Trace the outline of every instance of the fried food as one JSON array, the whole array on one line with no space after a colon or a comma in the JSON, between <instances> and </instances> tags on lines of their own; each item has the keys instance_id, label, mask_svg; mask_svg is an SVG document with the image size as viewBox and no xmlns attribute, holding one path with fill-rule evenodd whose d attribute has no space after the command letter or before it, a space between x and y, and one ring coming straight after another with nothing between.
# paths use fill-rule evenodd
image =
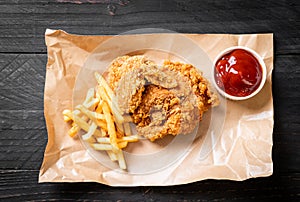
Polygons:
<instances>
[{"instance_id":1,"label":"fried food","mask_svg":"<svg viewBox=\"0 0 300 202\"><path fill-rule=\"evenodd\" d=\"M95 77L98 83L97 87L88 89L86 98L83 104L76 106L74 111L69 110L67 109L63 111L64 121L71 122L72 126L68 132L71 137L75 137L81 129L86 132L82 137L82 139L90 144L90 146L96 150L106 151L112 161L118 161L120 169L125 169L127 168L122 149L128 146L128 142L134 142L138 141L138 136L132 135L131 131L120 112L119 108L113 103L112 98L115 96L112 90L101 75L95 72ZM125 127L127 131L123 131Z\"/></svg>"},{"instance_id":2,"label":"fried food","mask_svg":"<svg viewBox=\"0 0 300 202\"><path fill-rule=\"evenodd\" d=\"M209 83L195 67L191 65L177 62L165 61L162 67L158 67L155 63L148 60L141 56L123 56L114 60L108 70L109 85L113 87L116 94L117 103L122 113L131 115L133 121L137 126L138 133L153 141L166 135L171 134L171 135L186 134L191 133L199 121L202 117L204 112L208 110L211 106L217 105L218 101L216 95L211 92L209 88Z\"/></svg>"},{"instance_id":3,"label":"fried food","mask_svg":"<svg viewBox=\"0 0 300 202\"><path fill-rule=\"evenodd\" d=\"M156 139L161 138L169 134L173 135L177 135L180 129L181 110L179 104L180 100L174 93L170 93L169 90L163 88L159 86L153 85L152 84L148 86L147 85L144 94L141 104L132 115L133 122L137 124L137 132L152 141Z\"/></svg>"},{"instance_id":4,"label":"fried food","mask_svg":"<svg viewBox=\"0 0 300 202\"><path fill-rule=\"evenodd\" d=\"M109 68L109 70L108 83L113 91L118 84L118 82L125 73L131 70L139 67L143 64L147 64L150 62L144 59L146 58L143 56L138 55L134 56L129 56L125 55L127 56L122 56L115 59L111 64Z\"/></svg>"},{"instance_id":5,"label":"fried food","mask_svg":"<svg viewBox=\"0 0 300 202\"><path fill-rule=\"evenodd\" d=\"M209 88L209 84L207 80L203 77L202 73L193 66L194 65L177 62L168 61L168 60L164 62L163 66L169 68L170 70L178 72L186 78L187 78L191 88L193 89L193 93L197 96L197 105L200 113L202 113L206 111L212 106L218 105L218 100L217 95L211 92Z\"/></svg>"}]
</instances>

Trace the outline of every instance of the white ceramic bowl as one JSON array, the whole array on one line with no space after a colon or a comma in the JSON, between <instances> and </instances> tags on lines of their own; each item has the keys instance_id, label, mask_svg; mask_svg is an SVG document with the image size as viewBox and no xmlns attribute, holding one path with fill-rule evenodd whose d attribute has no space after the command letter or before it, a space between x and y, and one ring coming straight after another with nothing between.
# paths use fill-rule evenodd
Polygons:
<instances>
[{"instance_id":1,"label":"white ceramic bowl","mask_svg":"<svg viewBox=\"0 0 300 202\"><path fill-rule=\"evenodd\" d=\"M264 85L266 80L267 72L266 66L262 58L258 53L251 49L247 47L241 46L234 46L224 50L219 53L213 62L213 67L212 76L213 82L215 87L221 95L229 99L234 100L245 100L250 98L254 96L262 89ZM261 66L262 70L262 79L260 84L258 88L249 95L245 96L234 96L227 93L216 84L214 73L215 75L215 67L217 62L221 57L234 50L237 50L235 49L240 49L245 50L249 52L257 59Z\"/></svg>"}]
</instances>

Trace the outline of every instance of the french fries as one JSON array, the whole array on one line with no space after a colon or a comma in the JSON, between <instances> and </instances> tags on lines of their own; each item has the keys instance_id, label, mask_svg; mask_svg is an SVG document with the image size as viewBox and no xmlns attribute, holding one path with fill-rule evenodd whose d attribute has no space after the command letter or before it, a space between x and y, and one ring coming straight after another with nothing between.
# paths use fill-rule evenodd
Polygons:
<instances>
[{"instance_id":1,"label":"french fries","mask_svg":"<svg viewBox=\"0 0 300 202\"><path fill-rule=\"evenodd\" d=\"M112 102L112 101L107 94L105 88L102 86L98 86L97 89L97 95L104 101L106 101L110 109L113 114L116 121L117 122L121 124L122 123L125 121L118 108L115 103Z\"/></svg>"},{"instance_id":2,"label":"french fries","mask_svg":"<svg viewBox=\"0 0 300 202\"><path fill-rule=\"evenodd\" d=\"M65 122L71 122L72 127L68 131L69 136L75 137L81 129L86 133L82 135L82 139L90 144L93 149L101 151L106 151L109 157L113 161L118 161L119 167L125 170L127 168L122 149L127 147L128 143L135 142L139 139L137 135L132 135L128 117L123 117L117 105L112 100L114 96L114 93L105 80L100 74L96 72L95 75L98 85L94 88L90 88L83 103L75 107L74 111L67 109L63 111L63 118Z\"/></svg>"},{"instance_id":3,"label":"french fries","mask_svg":"<svg viewBox=\"0 0 300 202\"><path fill-rule=\"evenodd\" d=\"M110 110L105 101L103 104L103 110L105 117L105 118L107 122L107 127L108 133L110 140L110 144L111 144L113 148L113 152L117 153L120 148L118 147L117 140L117 134L114 123L112 116L110 112Z\"/></svg>"},{"instance_id":4,"label":"french fries","mask_svg":"<svg viewBox=\"0 0 300 202\"><path fill-rule=\"evenodd\" d=\"M113 99L114 93L105 80L98 72L95 72L95 77L97 81L99 86L103 86L105 89L111 101L112 97Z\"/></svg>"}]
</instances>

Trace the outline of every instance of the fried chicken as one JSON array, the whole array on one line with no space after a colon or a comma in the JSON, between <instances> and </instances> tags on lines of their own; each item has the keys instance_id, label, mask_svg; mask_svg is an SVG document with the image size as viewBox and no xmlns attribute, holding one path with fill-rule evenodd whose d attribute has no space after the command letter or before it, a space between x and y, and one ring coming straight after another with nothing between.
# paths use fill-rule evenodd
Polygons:
<instances>
[{"instance_id":1,"label":"fried chicken","mask_svg":"<svg viewBox=\"0 0 300 202\"><path fill-rule=\"evenodd\" d=\"M155 63L147 60L142 56L123 56L115 59L110 66L108 70L108 80L109 84L115 92L117 103L124 114L130 114L134 123L137 125L137 132L152 141L170 134L172 135L185 134L192 132L201 119L204 112L217 103L218 99L209 89L209 83L195 67L191 65L177 62L165 61L162 67L158 67Z\"/></svg>"},{"instance_id":2,"label":"fried chicken","mask_svg":"<svg viewBox=\"0 0 300 202\"><path fill-rule=\"evenodd\" d=\"M127 56L122 56L117 58L113 61L109 67L108 81L110 85L110 87L114 90L115 88L118 84L118 82L125 73L131 70L139 67L143 64L151 64L152 62L145 59L145 57L140 55L133 56L129 56L125 55Z\"/></svg>"},{"instance_id":3,"label":"fried chicken","mask_svg":"<svg viewBox=\"0 0 300 202\"><path fill-rule=\"evenodd\" d=\"M218 105L218 100L217 96L210 91L208 81L202 76L202 72L198 71L194 66L190 64L186 64L178 62L165 61L163 65L173 71L179 72L182 75L187 78L191 88L193 89L193 93L197 96L197 104L199 111L201 114L209 109L209 107L213 106L214 105Z\"/></svg>"},{"instance_id":4,"label":"fried chicken","mask_svg":"<svg viewBox=\"0 0 300 202\"><path fill-rule=\"evenodd\" d=\"M146 86L142 100L141 104L132 115L133 122L137 124L137 129L138 133L149 139L153 141L158 138L162 138L164 136L169 134L173 135L177 135L179 131L180 127L181 110L179 105L180 99L172 93L162 87L150 84L151 85Z\"/></svg>"}]
</instances>

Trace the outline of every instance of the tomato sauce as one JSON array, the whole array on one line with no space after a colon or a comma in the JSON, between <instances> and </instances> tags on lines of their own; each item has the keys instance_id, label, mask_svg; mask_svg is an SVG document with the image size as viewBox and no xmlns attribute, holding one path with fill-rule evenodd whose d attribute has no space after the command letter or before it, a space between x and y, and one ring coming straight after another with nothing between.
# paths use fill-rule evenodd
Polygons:
<instances>
[{"instance_id":1,"label":"tomato sauce","mask_svg":"<svg viewBox=\"0 0 300 202\"><path fill-rule=\"evenodd\" d=\"M262 68L258 60L249 52L245 50L241 49L237 49L228 53L220 58L217 62L215 66L215 72L214 74L217 85L222 89L228 94L234 96L242 97L247 96L254 92L259 86L262 80Z\"/></svg>"}]
</instances>

